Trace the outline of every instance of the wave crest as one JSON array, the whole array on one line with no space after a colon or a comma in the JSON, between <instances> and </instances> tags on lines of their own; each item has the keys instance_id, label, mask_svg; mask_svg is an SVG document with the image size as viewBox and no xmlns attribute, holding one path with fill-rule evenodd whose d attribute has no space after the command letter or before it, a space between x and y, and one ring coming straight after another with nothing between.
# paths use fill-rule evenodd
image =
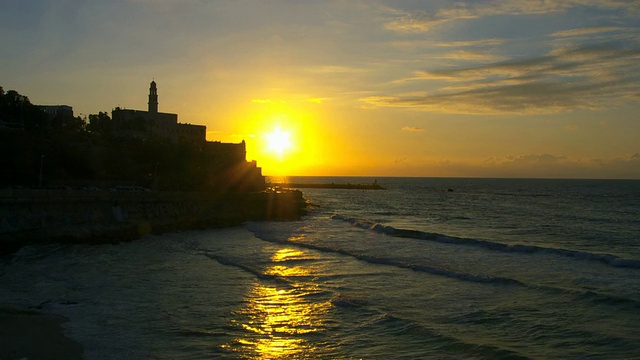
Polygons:
<instances>
[{"instance_id":1,"label":"wave crest","mask_svg":"<svg viewBox=\"0 0 640 360\"><path fill-rule=\"evenodd\" d=\"M526 254L538 252L543 253L549 253L562 256L600 262L614 267L635 268L640 269L640 259L628 259L609 254L601 254L567 249L546 247L534 245L514 244L508 244L492 241L469 238L454 237L441 234L408 229L401 229L391 226L356 218L335 214L330 219L347 222L357 227L396 237L433 241L441 243L476 246L495 251L523 253Z\"/></svg>"}]
</instances>

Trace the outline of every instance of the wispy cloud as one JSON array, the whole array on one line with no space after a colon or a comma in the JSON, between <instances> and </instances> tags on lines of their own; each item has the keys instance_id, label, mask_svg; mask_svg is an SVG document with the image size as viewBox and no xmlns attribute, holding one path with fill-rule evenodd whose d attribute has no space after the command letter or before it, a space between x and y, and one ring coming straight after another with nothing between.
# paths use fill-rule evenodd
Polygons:
<instances>
[{"instance_id":1,"label":"wispy cloud","mask_svg":"<svg viewBox=\"0 0 640 360\"><path fill-rule=\"evenodd\" d=\"M403 131L414 132L420 132L424 131L424 128L417 127L413 126L404 126L400 129Z\"/></svg>"},{"instance_id":2,"label":"wispy cloud","mask_svg":"<svg viewBox=\"0 0 640 360\"><path fill-rule=\"evenodd\" d=\"M490 38L488 39L467 40L461 41L448 41L448 42L428 40L397 40L390 43L393 46L401 48L429 48L438 47L475 48L502 45L505 41L505 39L495 38Z\"/></svg>"},{"instance_id":3,"label":"wispy cloud","mask_svg":"<svg viewBox=\"0 0 640 360\"><path fill-rule=\"evenodd\" d=\"M503 44L505 41L504 39L496 38L490 38L488 39L467 40L461 41L439 42L434 42L432 46L447 47L478 47L495 46Z\"/></svg>"},{"instance_id":4,"label":"wispy cloud","mask_svg":"<svg viewBox=\"0 0 640 360\"><path fill-rule=\"evenodd\" d=\"M549 34L549 36L554 37L568 37L590 35L608 32L626 30L625 28L617 27L586 27L582 28L572 29L559 31Z\"/></svg>"},{"instance_id":5,"label":"wispy cloud","mask_svg":"<svg viewBox=\"0 0 640 360\"><path fill-rule=\"evenodd\" d=\"M505 0L501 1L464 3L459 2L449 3L444 7L430 11L401 11L397 9L388 9L388 13L393 18L385 23L385 28L393 31L411 33L427 32L440 25L447 22L469 19L474 19L486 16L499 15L516 15L543 14L561 12L577 6L586 6L614 10L625 10L630 13L638 14L640 10L640 4L632 1L597 0L584 1L578 0L551 0L543 1L521 0Z\"/></svg>"},{"instance_id":6,"label":"wispy cloud","mask_svg":"<svg viewBox=\"0 0 640 360\"><path fill-rule=\"evenodd\" d=\"M545 164L557 163L563 161L567 159L564 155L554 155L545 153L540 155L536 154L518 155L519 156L510 155L506 157L506 162L521 164L525 164L527 165L544 163Z\"/></svg>"},{"instance_id":7,"label":"wispy cloud","mask_svg":"<svg viewBox=\"0 0 640 360\"><path fill-rule=\"evenodd\" d=\"M416 168L429 167L442 176L463 176L467 174L474 174L485 177L525 177L538 178L553 177L576 178L640 178L640 153L612 158L588 158L570 157L554 154L545 153L543 154L527 154L511 155L504 157L491 157L483 160L461 159L418 160L409 159L398 165L413 164Z\"/></svg>"},{"instance_id":8,"label":"wispy cloud","mask_svg":"<svg viewBox=\"0 0 640 360\"><path fill-rule=\"evenodd\" d=\"M528 171L530 176L548 176L551 174L555 176L572 177L601 177L606 173L605 177L620 178L637 178L640 174L640 153L613 158L603 158L599 159L587 158L570 158L562 155L542 154L511 155L504 158L495 158L487 159L485 166L492 168L496 171L502 174L523 174L523 171Z\"/></svg>"},{"instance_id":9,"label":"wispy cloud","mask_svg":"<svg viewBox=\"0 0 640 360\"><path fill-rule=\"evenodd\" d=\"M441 88L440 92L421 96L386 95L365 97L360 100L371 106L386 106L410 108L421 110L457 113L494 114L520 114L553 113L573 110L578 108L591 109L599 109L629 101L637 100L640 93L640 47L619 43L607 43L552 51L542 56L461 68L417 71L414 78L429 81L437 80L449 82L453 86Z\"/></svg>"},{"instance_id":10,"label":"wispy cloud","mask_svg":"<svg viewBox=\"0 0 640 360\"><path fill-rule=\"evenodd\" d=\"M432 56L435 58L454 60L464 61L487 62L491 62L500 61L506 59L502 56L497 55L484 51L475 51L463 50L455 51L439 55Z\"/></svg>"}]
</instances>

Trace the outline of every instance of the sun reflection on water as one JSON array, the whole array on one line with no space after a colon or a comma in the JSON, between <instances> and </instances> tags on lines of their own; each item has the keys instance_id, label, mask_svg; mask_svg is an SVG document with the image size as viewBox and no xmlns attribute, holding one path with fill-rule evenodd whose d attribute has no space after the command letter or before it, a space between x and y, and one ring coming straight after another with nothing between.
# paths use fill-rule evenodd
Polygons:
<instances>
[{"instance_id":1,"label":"sun reflection on water","mask_svg":"<svg viewBox=\"0 0 640 360\"><path fill-rule=\"evenodd\" d=\"M236 322L243 330L243 336L235 340L237 347L233 350L240 353L243 358L278 359L305 358L313 357L317 346L312 339L313 335L324 330L326 319L326 314L332 306L329 300L319 301L314 296L322 291L318 285L309 282L301 283L295 281L297 277L304 277L312 275L313 269L309 266L287 266L286 261L304 259L308 255L301 251L293 249L281 249L272 256L271 261L280 264L267 268L264 273L270 275L293 280L289 283L281 283L265 284L255 283L251 290L245 299L246 305L236 313Z\"/></svg>"}]
</instances>

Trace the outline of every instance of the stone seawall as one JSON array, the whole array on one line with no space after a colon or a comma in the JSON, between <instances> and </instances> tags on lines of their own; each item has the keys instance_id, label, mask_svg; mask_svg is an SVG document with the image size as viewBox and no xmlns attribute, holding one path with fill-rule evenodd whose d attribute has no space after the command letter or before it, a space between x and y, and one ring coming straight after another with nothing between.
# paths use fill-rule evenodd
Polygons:
<instances>
[{"instance_id":1,"label":"stone seawall","mask_svg":"<svg viewBox=\"0 0 640 360\"><path fill-rule=\"evenodd\" d=\"M21 189L2 189L0 193L0 253L12 251L26 244L40 242L115 242L131 240L147 234L186 229L233 226L249 220L286 220L297 219L305 213L306 204L300 191L287 191L234 194L223 194L188 192L127 192Z\"/></svg>"}]
</instances>

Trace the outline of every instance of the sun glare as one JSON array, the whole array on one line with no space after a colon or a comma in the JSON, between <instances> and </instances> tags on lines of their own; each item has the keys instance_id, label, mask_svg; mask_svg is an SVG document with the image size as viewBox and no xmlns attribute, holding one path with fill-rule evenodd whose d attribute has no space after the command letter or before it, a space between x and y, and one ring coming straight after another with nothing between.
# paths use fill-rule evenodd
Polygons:
<instances>
[{"instance_id":1,"label":"sun glare","mask_svg":"<svg viewBox=\"0 0 640 360\"><path fill-rule=\"evenodd\" d=\"M268 108L264 103L241 117L246 120L237 132L252 140L246 142L247 159L255 160L262 169L264 174L268 176L288 176L294 174L305 174L309 168L316 166L324 160L324 153L319 152L320 142L331 138L325 134L324 130L317 127L316 113L311 114L307 111L297 109L285 108L284 104L277 103L279 108L275 109L271 102Z\"/></svg>"},{"instance_id":2,"label":"sun glare","mask_svg":"<svg viewBox=\"0 0 640 360\"><path fill-rule=\"evenodd\" d=\"M290 149L292 145L291 138L291 133L287 131L284 131L277 126L270 134L266 134L267 144L267 150L280 156L282 156Z\"/></svg>"}]
</instances>

